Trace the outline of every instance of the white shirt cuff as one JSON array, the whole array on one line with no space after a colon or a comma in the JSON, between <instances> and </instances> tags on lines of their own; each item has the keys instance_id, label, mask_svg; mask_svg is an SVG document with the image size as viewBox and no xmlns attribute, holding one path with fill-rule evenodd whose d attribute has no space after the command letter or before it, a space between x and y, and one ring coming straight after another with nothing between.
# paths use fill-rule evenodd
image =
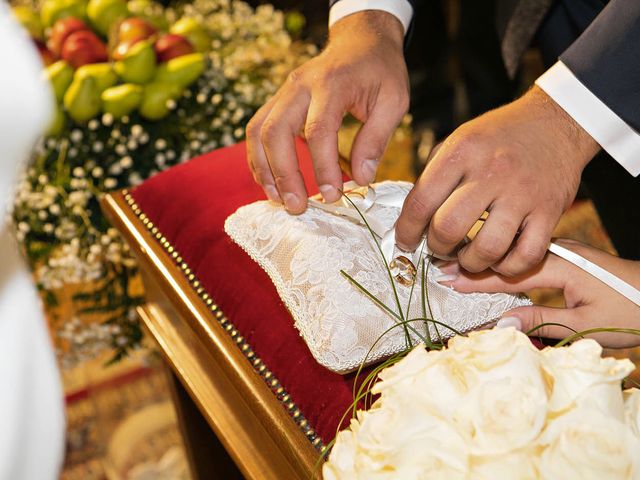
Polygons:
<instances>
[{"instance_id":1,"label":"white shirt cuff","mask_svg":"<svg viewBox=\"0 0 640 480\"><path fill-rule=\"evenodd\" d=\"M606 151L632 175L637 177L640 173L640 134L636 131L614 112L583 84L562 62L559 61L536 80L536 84L543 90L564 110Z\"/></svg>"},{"instance_id":2,"label":"white shirt cuff","mask_svg":"<svg viewBox=\"0 0 640 480\"><path fill-rule=\"evenodd\" d=\"M329 28L339 20L347 16L360 11L369 10L376 10L388 12L396 17L402 24L404 28L404 33L406 34L413 16L413 6L406 0L341 0L333 5L330 10L329 17Z\"/></svg>"}]
</instances>

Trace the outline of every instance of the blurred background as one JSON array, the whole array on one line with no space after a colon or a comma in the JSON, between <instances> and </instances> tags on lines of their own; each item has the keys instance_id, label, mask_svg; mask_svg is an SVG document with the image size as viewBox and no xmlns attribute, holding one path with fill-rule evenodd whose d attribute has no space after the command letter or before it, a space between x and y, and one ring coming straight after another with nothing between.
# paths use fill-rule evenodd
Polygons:
<instances>
[{"instance_id":1,"label":"blurred background","mask_svg":"<svg viewBox=\"0 0 640 480\"><path fill-rule=\"evenodd\" d=\"M11 2L16 17L25 26L39 50L57 97L58 111L49 131L34 149L27 171L18 186L12 216L20 244L40 292L62 371L66 400L68 431L63 479L188 479L189 475L164 366L145 337L135 311L144 294L135 263L126 246L102 216L96 200L100 192L133 186L160 171L205 152L243 140L245 123L294 68L317 53L326 40L328 11L326 0L276 0L272 2L209 0L162 4L147 0L45 0L41 2ZM381 165L378 179L414 180L426 163L430 150L462 122L510 101L528 88L543 70L538 52L529 50L517 79L509 80L502 63L491 9L476 0L434 0L415 14L427 27L414 31L406 54L410 72L412 96L410 112L396 132ZM576 239L612 252L613 248L589 199L582 193L558 226L556 235ZM347 157L358 125L347 120L340 134L340 151ZM532 292L536 300L560 306L563 298L555 291ZM619 355L638 357L637 352L615 352ZM172 88L156 89L158 81Z\"/></svg>"}]
</instances>

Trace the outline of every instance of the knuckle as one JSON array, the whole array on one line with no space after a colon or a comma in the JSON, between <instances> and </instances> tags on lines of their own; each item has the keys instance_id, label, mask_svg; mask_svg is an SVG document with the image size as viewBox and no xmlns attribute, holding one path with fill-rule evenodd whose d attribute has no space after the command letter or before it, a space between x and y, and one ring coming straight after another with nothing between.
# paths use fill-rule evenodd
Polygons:
<instances>
[{"instance_id":1,"label":"knuckle","mask_svg":"<svg viewBox=\"0 0 640 480\"><path fill-rule=\"evenodd\" d=\"M296 68L289 73L287 77L287 83L290 84L294 85L298 85L302 82L303 76L303 70L300 68Z\"/></svg>"},{"instance_id":2,"label":"knuckle","mask_svg":"<svg viewBox=\"0 0 640 480\"><path fill-rule=\"evenodd\" d=\"M542 244L537 243L535 244L525 245L518 247L518 253L519 265L515 265L512 268L514 274L521 273L539 264L544 258L546 251L546 246Z\"/></svg>"},{"instance_id":3,"label":"knuckle","mask_svg":"<svg viewBox=\"0 0 640 480\"><path fill-rule=\"evenodd\" d=\"M422 221L426 219L429 215L429 208L427 204L420 198L420 196L414 193L414 194L409 196L406 201L405 210L408 216L409 220L414 221Z\"/></svg>"},{"instance_id":4,"label":"knuckle","mask_svg":"<svg viewBox=\"0 0 640 480\"><path fill-rule=\"evenodd\" d=\"M522 257L528 265L532 266L538 264L543 258L545 254L546 248L542 245L536 245L528 248L524 248L522 252Z\"/></svg>"},{"instance_id":5,"label":"knuckle","mask_svg":"<svg viewBox=\"0 0 640 480\"><path fill-rule=\"evenodd\" d=\"M260 166L254 166L254 172L258 179L259 179L259 183L263 184L266 183L266 179L267 179L271 176L271 172L270 169Z\"/></svg>"},{"instance_id":6,"label":"knuckle","mask_svg":"<svg viewBox=\"0 0 640 480\"><path fill-rule=\"evenodd\" d=\"M487 167L485 171L487 175L492 176L497 175L495 174L503 175L506 173L511 171L514 162L514 158L511 153L504 150L500 150L495 153L491 158Z\"/></svg>"},{"instance_id":7,"label":"knuckle","mask_svg":"<svg viewBox=\"0 0 640 480\"><path fill-rule=\"evenodd\" d=\"M335 83L337 80L344 79L351 76L353 69L352 65L344 62L334 63L326 67L323 71L319 78L322 83L327 85Z\"/></svg>"},{"instance_id":8,"label":"knuckle","mask_svg":"<svg viewBox=\"0 0 640 480\"><path fill-rule=\"evenodd\" d=\"M434 218L431 231L436 240L449 244L454 244L459 242L463 238L465 233L460 222L456 216L450 215L438 218Z\"/></svg>"},{"instance_id":9,"label":"knuckle","mask_svg":"<svg viewBox=\"0 0 640 480\"><path fill-rule=\"evenodd\" d=\"M263 144L268 144L273 142L277 138L278 134L278 122L272 119L267 119L263 124L260 130L260 138Z\"/></svg>"},{"instance_id":10,"label":"knuckle","mask_svg":"<svg viewBox=\"0 0 640 480\"><path fill-rule=\"evenodd\" d=\"M496 238L487 238L487 239L472 241L472 245L476 244L474 251L476 256L483 260L493 262L499 260L503 256L505 252L502 246L502 242Z\"/></svg>"},{"instance_id":11,"label":"knuckle","mask_svg":"<svg viewBox=\"0 0 640 480\"><path fill-rule=\"evenodd\" d=\"M320 182L320 179L329 181L333 180L337 177L336 173L336 169L334 166L323 164L318 164L315 169L316 176Z\"/></svg>"},{"instance_id":12,"label":"knuckle","mask_svg":"<svg viewBox=\"0 0 640 480\"><path fill-rule=\"evenodd\" d=\"M308 121L305 125L305 136L308 141L312 142L325 139L336 133L329 126L325 121L319 119Z\"/></svg>"},{"instance_id":13,"label":"knuckle","mask_svg":"<svg viewBox=\"0 0 640 480\"><path fill-rule=\"evenodd\" d=\"M260 123L255 116L247 123L246 129L246 137L249 139L256 139L260 138Z\"/></svg>"}]
</instances>

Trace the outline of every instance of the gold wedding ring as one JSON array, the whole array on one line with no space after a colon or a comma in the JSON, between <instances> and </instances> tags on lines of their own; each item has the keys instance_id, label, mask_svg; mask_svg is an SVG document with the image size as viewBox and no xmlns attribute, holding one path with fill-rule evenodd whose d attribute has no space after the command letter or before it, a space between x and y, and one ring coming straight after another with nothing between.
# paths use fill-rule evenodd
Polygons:
<instances>
[{"instance_id":1,"label":"gold wedding ring","mask_svg":"<svg viewBox=\"0 0 640 480\"><path fill-rule=\"evenodd\" d=\"M406 257L401 255L398 256L390 262L389 266L392 275L399 284L406 286L413 286L417 274L417 270L413 263Z\"/></svg>"}]
</instances>

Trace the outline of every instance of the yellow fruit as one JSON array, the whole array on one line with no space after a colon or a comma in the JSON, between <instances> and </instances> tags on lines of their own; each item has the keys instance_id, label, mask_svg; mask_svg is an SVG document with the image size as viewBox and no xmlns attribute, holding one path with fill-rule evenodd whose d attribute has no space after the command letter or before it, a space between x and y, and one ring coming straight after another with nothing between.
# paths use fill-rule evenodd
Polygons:
<instances>
[{"instance_id":1,"label":"yellow fruit","mask_svg":"<svg viewBox=\"0 0 640 480\"><path fill-rule=\"evenodd\" d=\"M90 77L74 79L64 96L64 105L71 118L79 123L85 122L94 117L100 112L101 104L100 95L94 79Z\"/></svg>"},{"instance_id":2,"label":"yellow fruit","mask_svg":"<svg viewBox=\"0 0 640 480\"><path fill-rule=\"evenodd\" d=\"M33 38L41 40L43 37L43 28L42 23L38 14L28 7L24 6L16 6L12 8L12 13L19 22L29 33Z\"/></svg>"},{"instance_id":3,"label":"yellow fruit","mask_svg":"<svg viewBox=\"0 0 640 480\"><path fill-rule=\"evenodd\" d=\"M45 70L45 74L51 83L56 99L58 102L62 101L64 95L72 81L74 74L73 70L63 59L48 66Z\"/></svg>"},{"instance_id":4,"label":"yellow fruit","mask_svg":"<svg viewBox=\"0 0 640 480\"><path fill-rule=\"evenodd\" d=\"M158 67L154 82L166 83L178 85L183 88L187 87L199 78L203 72L205 66L203 53L193 53L174 58L163 64Z\"/></svg>"},{"instance_id":5,"label":"yellow fruit","mask_svg":"<svg viewBox=\"0 0 640 480\"><path fill-rule=\"evenodd\" d=\"M137 43L126 53L123 59L116 62L114 68L119 77L127 83L143 84L148 82L153 78L156 71L156 56L152 45L150 41L145 40Z\"/></svg>"},{"instance_id":6,"label":"yellow fruit","mask_svg":"<svg viewBox=\"0 0 640 480\"><path fill-rule=\"evenodd\" d=\"M164 84L162 83L155 82L145 85L143 96L139 111L142 116L150 120L159 120L168 115L170 110L168 106L168 102L177 96L175 85Z\"/></svg>"},{"instance_id":7,"label":"yellow fruit","mask_svg":"<svg viewBox=\"0 0 640 480\"><path fill-rule=\"evenodd\" d=\"M93 26L102 34L107 35L112 25L120 20L129 16L129 11L125 0L89 0L87 7L87 15Z\"/></svg>"},{"instance_id":8,"label":"yellow fruit","mask_svg":"<svg viewBox=\"0 0 640 480\"><path fill-rule=\"evenodd\" d=\"M106 113L111 113L116 119L129 114L139 106L142 100L143 94L143 86L132 84L123 84L106 89L101 96L103 111Z\"/></svg>"},{"instance_id":9,"label":"yellow fruit","mask_svg":"<svg viewBox=\"0 0 640 480\"><path fill-rule=\"evenodd\" d=\"M81 19L85 18L86 12L86 4L84 0L45 0L40 11L40 17L44 27L50 27L58 20L70 16Z\"/></svg>"},{"instance_id":10,"label":"yellow fruit","mask_svg":"<svg viewBox=\"0 0 640 480\"><path fill-rule=\"evenodd\" d=\"M51 136L56 136L60 135L63 131L66 123L66 118L64 113L60 106L56 104L54 112L53 117L47 128L46 135Z\"/></svg>"},{"instance_id":11,"label":"yellow fruit","mask_svg":"<svg viewBox=\"0 0 640 480\"><path fill-rule=\"evenodd\" d=\"M117 83L118 78L110 63L97 63L95 64L89 64L81 66L75 73L75 77L78 78L90 77L94 79L99 92L103 92L107 88L111 87Z\"/></svg>"},{"instance_id":12,"label":"yellow fruit","mask_svg":"<svg viewBox=\"0 0 640 480\"><path fill-rule=\"evenodd\" d=\"M183 17L175 22L170 28L170 33L180 35L187 38L198 52L205 52L211 49L211 39L207 32L197 20L191 17Z\"/></svg>"}]
</instances>

